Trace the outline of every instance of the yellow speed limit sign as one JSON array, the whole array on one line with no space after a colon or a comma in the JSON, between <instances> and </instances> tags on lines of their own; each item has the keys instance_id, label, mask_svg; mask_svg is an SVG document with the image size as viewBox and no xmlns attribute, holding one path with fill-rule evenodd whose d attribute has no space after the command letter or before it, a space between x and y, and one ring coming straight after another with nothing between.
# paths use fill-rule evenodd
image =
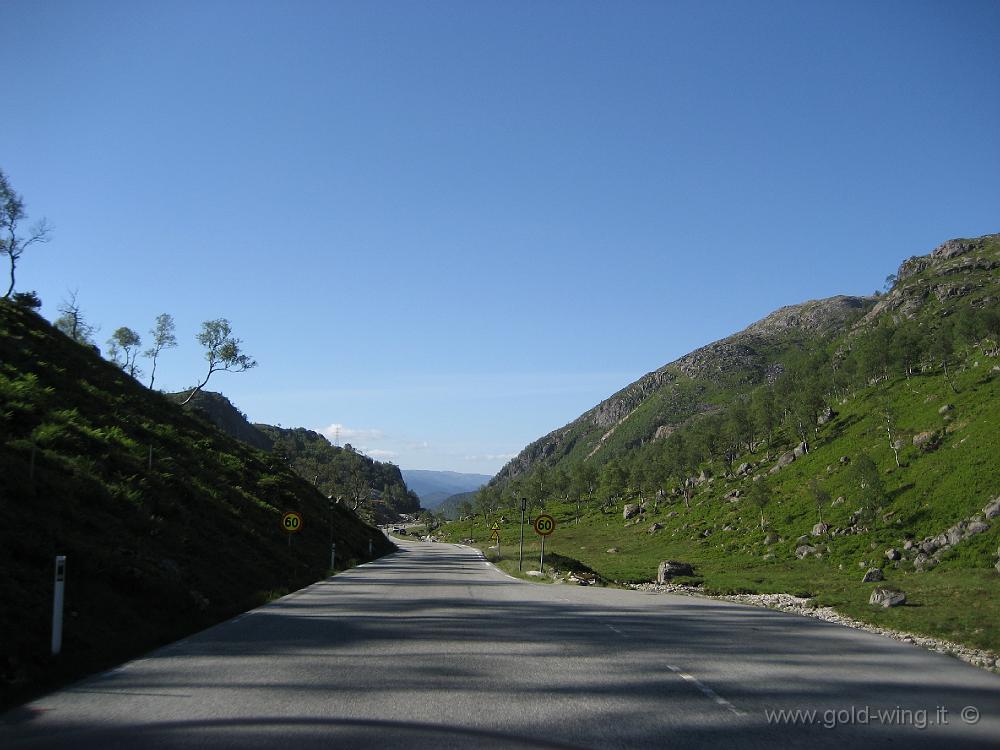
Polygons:
<instances>
[{"instance_id":1,"label":"yellow speed limit sign","mask_svg":"<svg viewBox=\"0 0 1000 750\"><path fill-rule=\"evenodd\" d=\"M536 518L533 524L534 529L536 533L544 537L549 535L554 531L555 525L555 521L550 515L544 514Z\"/></svg>"},{"instance_id":2,"label":"yellow speed limit sign","mask_svg":"<svg viewBox=\"0 0 1000 750\"><path fill-rule=\"evenodd\" d=\"M302 526L302 517L300 513L296 512L287 512L283 514L281 521L282 528L289 533L295 533L301 530Z\"/></svg>"}]
</instances>

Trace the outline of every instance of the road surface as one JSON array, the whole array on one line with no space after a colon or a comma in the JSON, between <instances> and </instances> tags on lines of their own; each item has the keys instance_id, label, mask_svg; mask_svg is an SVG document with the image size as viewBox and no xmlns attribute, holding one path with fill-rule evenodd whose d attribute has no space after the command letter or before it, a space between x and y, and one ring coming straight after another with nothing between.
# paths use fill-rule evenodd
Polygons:
<instances>
[{"instance_id":1,"label":"road surface","mask_svg":"<svg viewBox=\"0 0 1000 750\"><path fill-rule=\"evenodd\" d=\"M876 747L921 748L1000 747L1000 677L909 645L813 619L699 598L515 581L484 561L478 551L454 545L400 541L401 551L308 588L0 716L0 748L291 748L694 748Z\"/></svg>"}]
</instances>

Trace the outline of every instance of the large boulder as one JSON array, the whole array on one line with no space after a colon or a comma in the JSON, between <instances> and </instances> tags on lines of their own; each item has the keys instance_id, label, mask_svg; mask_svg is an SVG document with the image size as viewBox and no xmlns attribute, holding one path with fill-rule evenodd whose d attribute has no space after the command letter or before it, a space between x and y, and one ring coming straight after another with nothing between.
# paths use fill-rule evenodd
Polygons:
<instances>
[{"instance_id":1,"label":"large boulder","mask_svg":"<svg viewBox=\"0 0 1000 750\"><path fill-rule=\"evenodd\" d=\"M820 522L813 526L811 533L812 536L816 537L824 535L828 532L829 528L828 524Z\"/></svg>"},{"instance_id":2,"label":"large boulder","mask_svg":"<svg viewBox=\"0 0 1000 750\"><path fill-rule=\"evenodd\" d=\"M690 576L694 575L693 566L689 563L671 560L660 562L658 569L657 576L657 583L661 584L670 582L671 579L677 576Z\"/></svg>"},{"instance_id":3,"label":"large boulder","mask_svg":"<svg viewBox=\"0 0 1000 750\"><path fill-rule=\"evenodd\" d=\"M639 504L625 504L623 511L623 519L628 520L640 513L641 509Z\"/></svg>"},{"instance_id":4,"label":"large boulder","mask_svg":"<svg viewBox=\"0 0 1000 750\"><path fill-rule=\"evenodd\" d=\"M966 529L966 524L964 521L960 521L959 523L948 529L945 533L949 545L956 545L962 540Z\"/></svg>"},{"instance_id":5,"label":"large boulder","mask_svg":"<svg viewBox=\"0 0 1000 750\"><path fill-rule=\"evenodd\" d=\"M795 549L795 554L798 559L804 559L804 558L814 554L817 552L817 547L810 545L801 545Z\"/></svg>"},{"instance_id":6,"label":"large boulder","mask_svg":"<svg viewBox=\"0 0 1000 750\"><path fill-rule=\"evenodd\" d=\"M940 434L935 430L919 432L913 436L912 441L913 446L923 451L927 452L932 451L937 448L940 442Z\"/></svg>"},{"instance_id":7,"label":"large boulder","mask_svg":"<svg viewBox=\"0 0 1000 750\"><path fill-rule=\"evenodd\" d=\"M883 571L879 568L869 568L863 578L863 583L880 582L884 580L884 576Z\"/></svg>"},{"instance_id":8,"label":"large boulder","mask_svg":"<svg viewBox=\"0 0 1000 750\"><path fill-rule=\"evenodd\" d=\"M906 597L904 592L886 587L878 586L872 592L869 602L872 605L880 606L886 608L897 606L906 603Z\"/></svg>"},{"instance_id":9,"label":"large boulder","mask_svg":"<svg viewBox=\"0 0 1000 750\"><path fill-rule=\"evenodd\" d=\"M837 416L837 414L832 408L828 406L825 410L820 413L817 418L817 424L821 426L827 423Z\"/></svg>"}]
</instances>

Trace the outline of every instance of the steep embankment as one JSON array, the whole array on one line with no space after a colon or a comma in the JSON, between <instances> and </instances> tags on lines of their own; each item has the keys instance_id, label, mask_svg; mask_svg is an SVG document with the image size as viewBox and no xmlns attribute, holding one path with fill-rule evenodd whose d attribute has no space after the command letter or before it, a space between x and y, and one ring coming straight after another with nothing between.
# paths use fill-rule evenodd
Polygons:
<instances>
[{"instance_id":1,"label":"steep embankment","mask_svg":"<svg viewBox=\"0 0 1000 750\"><path fill-rule=\"evenodd\" d=\"M69 340L34 313L5 302L0 303L0 570L0 702L120 660L213 623L266 600L273 593L297 588L326 575L330 560L329 545L332 532L341 565L368 558L371 539L376 556L391 548L381 535L344 508L329 508L327 499L280 461L229 437L157 393L151 392L90 350ZM54 555L67 555L65 630L62 655L52 659L49 650ZM305 527L290 541L279 524L283 511L301 512Z\"/></svg>"}]
</instances>

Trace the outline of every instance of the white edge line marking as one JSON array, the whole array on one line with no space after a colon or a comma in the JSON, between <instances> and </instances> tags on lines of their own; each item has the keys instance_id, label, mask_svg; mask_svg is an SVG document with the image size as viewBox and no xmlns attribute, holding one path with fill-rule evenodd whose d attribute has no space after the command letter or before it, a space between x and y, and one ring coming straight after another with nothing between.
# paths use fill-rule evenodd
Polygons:
<instances>
[{"instance_id":1,"label":"white edge line marking","mask_svg":"<svg viewBox=\"0 0 1000 750\"><path fill-rule=\"evenodd\" d=\"M672 665L667 665L669 669L677 674L683 679L695 685L704 695L712 700L719 705L725 707L737 716L745 716L746 714L738 710L732 703L718 695L715 691L702 683L691 675L683 671L679 667Z\"/></svg>"}]
</instances>

